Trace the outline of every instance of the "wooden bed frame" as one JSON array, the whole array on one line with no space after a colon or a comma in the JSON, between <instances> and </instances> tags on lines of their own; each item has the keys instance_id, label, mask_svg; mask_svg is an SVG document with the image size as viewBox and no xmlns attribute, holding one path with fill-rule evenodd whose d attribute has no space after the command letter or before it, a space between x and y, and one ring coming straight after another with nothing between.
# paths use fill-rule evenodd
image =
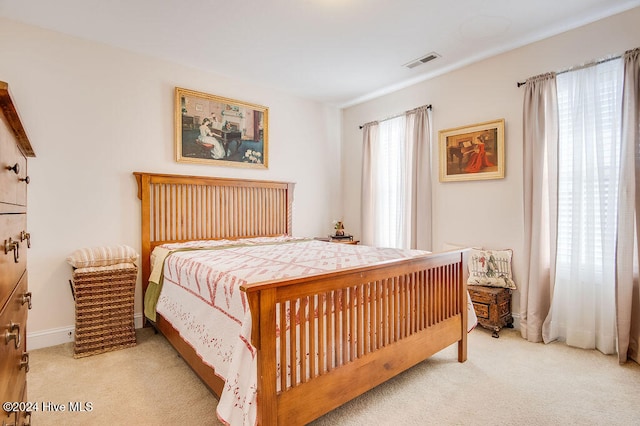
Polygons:
<instances>
[{"instance_id":1,"label":"wooden bed frame","mask_svg":"<svg viewBox=\"0 0 640 426\"><path fill-rule=\"evenodd\" d=\"M451 251L300 278L243 285L242 289L246 294L252 314L252 343L257 350L258 382L258 425L285 425L306 424L404 371L454 343L458 343L458 362L465 362L467 355L467 289L463 274L463 251ZM138 197L142 202L142 287L145 292L150 274L150 253L156 245L191 240L291 235L294 183L170 175L135 172L138 188ZM205 365L192 348L162 316L158 315L156 326L212 391L220 397L224 383L209 366ZM286 324L289 320L298 327L282 328L280 338L286 349L279 351L276 337L278 324ZM277 364L287 365L289 358L299 366L287 379L286 369L277 370ZM307 309L326 321L315 321L306 315L297 315ZM314 362L299 356L299 353L319 354Z\"/></svg>"}]
</instances>

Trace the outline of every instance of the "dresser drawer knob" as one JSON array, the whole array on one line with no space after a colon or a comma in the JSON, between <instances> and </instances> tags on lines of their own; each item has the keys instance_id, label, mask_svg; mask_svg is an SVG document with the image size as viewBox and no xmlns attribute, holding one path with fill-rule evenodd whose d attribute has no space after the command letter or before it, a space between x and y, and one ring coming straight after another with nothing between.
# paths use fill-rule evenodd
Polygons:
<instances>
[{"instance_id":1,"label":"dresser drawer knob","mask_svg":"<svg viewBox=\"0 0 640 426\"><path fill-rule=\"evenodd\" d=\"M32 309L32 294L31 292L27 292L22 296L21 303L23 305L26 303L28 303L28 308L29 310Z\"/></svg>"},{"instance_id":2,"label":"dresser drawer knob","mask_svg":"<svg viewBox=\"0 0 640 426\"><path fill-rule=\"evenodd\" d=\"M27 184L31 183L30 182L30 180L29 176L24 177L26 178L20 178L19 181L24 182Z\"/></svg>"},{"instance_id":3,"label":"dresser drawer knob","mask_svg":"<svg viewBox=\"0 0 640 426\"><path fill-rule=\"evenodd\" d=\"M14 171L15 174L19 174L20 168L19 164L17 163L13 166L6 166L6 169L10 171Z\"/></svg>"},{"instance_id":4,"label":"dresser drawer knob","mask_svg":"<svg viewBox=\"0 0 640 426\"><path fill-rule=\"evenodd\" d=\"M11 251L13 251L14 257L14 262L18 264L19 258L19 242L11 240L13 239L11 238L7 239L9 240L5 240L4 245L5 254L7 254Z\"/></svg>"},{"instance_id":5,"label":"dresser drawer knob","mask_svg":"<svg viewBox=\"0 0 640 426\"><path fill-rule=\"evenodd\" d=\"M29 373L29 352L24 352L21 357L20 368L20 369L25 368L25 372Z\"/></svg>"},{"instance_id":6,"label":"dresser drawer knob","mask_svg":"<svg viewBox=\"0 0 640 426\"><path fill-rule=\"evenodd\" d=\"M27 232L23 230L20 234L20 240L21 242L25 240L27 240L27 247L30 248L30 233Z\"/></svg>"},{"instance_id":7,"label":"dresser drawer knob","mask_svg":"<svg viewBox=\"0 0 640 426\"><path fill-rule=\"evenodd\" d=\"M14 340L15 349L19 349L21 342L20 324L11 322L9 328L9 330L5 332L5 343L8 344L12 340Z\"/></svg>"}]
</instances>

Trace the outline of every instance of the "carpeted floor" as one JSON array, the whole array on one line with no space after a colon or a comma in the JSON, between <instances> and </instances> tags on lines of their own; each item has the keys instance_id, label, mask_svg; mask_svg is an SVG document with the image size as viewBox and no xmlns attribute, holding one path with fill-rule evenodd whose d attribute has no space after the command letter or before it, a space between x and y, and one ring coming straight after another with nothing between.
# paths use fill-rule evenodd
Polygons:
<instances>
[{"instance_id":1,"label":"carpeted floor","mask_svg":"<svg viewBox=\"0 0 640 426\"><path fill-rule=\"evenodd\" d=\"M634 425L640 422L640 366L633 361L621 366L615 357L568 347L559 343L547 345L528 343L514 330L503 330L499 339L492 338L489 331L477 328L469 336L469 358L464 364L457 363L457 346L453 345L412 369L313 422L314 426L354 425ZM191 371L161 335L153 335L152 329L138 330L138 345L131 348L74 360L72 343L31 351L28 379L29 401L37 402L41 409L32 415L33 425L116 425L125 424L148 425L183 424L194 425L221 425L215 415L216 399ZM69 402L91 403L91 411L69 412ZM51 410L56 406L64 405L67 411L42 411L43 405Z\"/></svg>"}]
</instances>

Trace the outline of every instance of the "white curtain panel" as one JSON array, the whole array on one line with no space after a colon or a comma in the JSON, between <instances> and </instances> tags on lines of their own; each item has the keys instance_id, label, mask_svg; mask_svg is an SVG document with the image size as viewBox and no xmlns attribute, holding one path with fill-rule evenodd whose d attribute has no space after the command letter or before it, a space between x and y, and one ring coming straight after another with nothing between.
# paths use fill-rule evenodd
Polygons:
<instances>
[{"instance_id":1,"label":"white curtain panel","mask_svg":"<svg viewBox=\"0 0 640 426\"><path fill-rule=\"evenodd\" d=\"M623 61L617 59L557 75L559 124L558 177L558 227L556 273L550 311L543 328L543 338L545 342L560 340L571 346L599 350L606 354L616 353L616 326L615 295L618 186L620 166L620 143Z\"/></svg>"},{"instance_id":2,"label":"white curtain panel","mask_svg":"<svg viewBox=\"0 0 640 426\"><path fill-rule=\"evenodd\" d=\"M412 158L412 177L410 243L410 248L414 248L432 251L432 186L431 135L432 131L430 107L424 106L406 113L407 130L407 138L412 148L413 153Z\"/></svg>"},{"instance_id":3,"label":"white curtain panel","mask_svg":"<svg viewBox=\"0 0 640 426\"><path fill-rule=\"evenodd\" d=\"M523 112L523 137L524 143L523 166L523 202L525 239L526 243L523 252L525 263L525 280L520 284L521 336L531 342L542 342L542 327L549 310L551 293L553 289L556 231L556 207L557 189L555 177L557 170L557 142L558 138L556 78L555 73L549 73L528 79L525 85Z\"/></svg>"},{"instance_id":4,"label":"white curtain panel","mask_svg":"<svg viewBox=\"0 0 640 426\"><path fill-rule=\"evenodd\" d=\"M629 356L637 362L640 337L640 294L638 274L639 255L638 250L638 220L640 220L640 56L640 49L635 49L626 52L624 56L624 78L623 87L621 154L617 243L617 264L616 287L618 346L619 362L624 363Z\"/></svg>"}]
</instances>

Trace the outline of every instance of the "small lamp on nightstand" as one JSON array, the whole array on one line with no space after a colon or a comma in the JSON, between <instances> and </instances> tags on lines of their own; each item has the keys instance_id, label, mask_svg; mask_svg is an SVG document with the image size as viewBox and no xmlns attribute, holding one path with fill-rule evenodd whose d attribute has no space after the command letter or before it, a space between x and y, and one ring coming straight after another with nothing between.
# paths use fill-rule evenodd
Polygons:
<instances>
[{"instance_id":1,"label":"small lamp on nightstand","mask_svg":"<svg viewBox=\"0 0 640 426\"><path fill-rule=\"evenodd\" d=\"M329 236L329 241L334 242L340 242L353 244L357 244L359 242L353 240L353 236L345 233L343 221L339 220L333 221L335 231L334 234Z\"/></svg>"}]
</instances>

